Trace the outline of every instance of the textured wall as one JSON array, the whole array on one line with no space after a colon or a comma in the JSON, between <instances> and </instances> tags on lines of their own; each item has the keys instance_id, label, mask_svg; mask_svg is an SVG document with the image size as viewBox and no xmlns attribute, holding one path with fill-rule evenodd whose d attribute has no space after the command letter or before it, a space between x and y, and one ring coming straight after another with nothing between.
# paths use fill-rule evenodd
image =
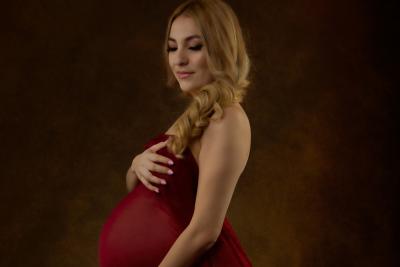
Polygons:
<instances>
[{"instance_id":1,"label":"textured wall","mask_svg":"<svg viewBox=\"0 0 400 267\"><path fill-rule=\"evenodd\" d=\"M247 35L250 54L254 62L253 84L244 104L252 125L252 149L248 164L235 192L228 215L255 266L395 266L394 250L394 194L398 183L394 171L394 82L395 64L391 57L395 47L390 40L394 19L390 2L383 5L361 0L343 1L237 1L229 1L237 13ZM106 217L117 202L126 194L124 176L133 156L142 151L143 144L151 137L167 129L183 109L184 105L177 92L164 88L161 74L160 51L167 17L179 1L30 1L11 1L3 9L0 63L1 69L0 90L1 184L0 266L97 266L97 236Z\"/></svg>"}]
</instances>

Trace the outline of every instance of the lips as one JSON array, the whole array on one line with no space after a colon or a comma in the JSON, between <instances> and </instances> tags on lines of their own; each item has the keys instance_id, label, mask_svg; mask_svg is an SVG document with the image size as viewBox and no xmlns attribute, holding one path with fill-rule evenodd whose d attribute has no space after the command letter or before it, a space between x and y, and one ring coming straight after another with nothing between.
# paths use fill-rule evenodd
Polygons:
<instances>
[{"instance_id":1,"label":"lips","mask_svg":"<svg viewBox=\"0 0 400 267\"><path fill-rule=\"evenodd\" d=\"M188 77L192 75L191 74L195 73L193 72L177 72L177 74L178 78L183 79Z\"/></svg>"}]
</instances>

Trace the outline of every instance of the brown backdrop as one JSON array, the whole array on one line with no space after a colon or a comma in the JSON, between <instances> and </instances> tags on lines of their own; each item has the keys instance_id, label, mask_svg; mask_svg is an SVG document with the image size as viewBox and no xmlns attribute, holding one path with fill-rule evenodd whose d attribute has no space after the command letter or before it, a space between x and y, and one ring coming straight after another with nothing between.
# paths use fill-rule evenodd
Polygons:
<instances>
[{"instance_id":1,"label":"brown backdrop","mask_svg":"<svg viewBox=\"0 0 400 267\"><path fill-rule=\"evenodd\" d=\"M398 185L394 170L394 81L392 75L397 70L391 56L395 46L390 39L394 7L388 2L378 5L368 1L247 1L229 1L237 13L247 36L250 55L254 64L251 88L244 104L252 125L252 148L248 164L240 180L230 207L228 216L255 266L395 266L394 248L394 192ZM108 213L126 193L124 176L133 156L143 151L143 144L158 133L165 131L183 110L184 105L177 92L163 87L160 52L167 16L180 1L30 1L8 2L2 16L1 67L1 209L0 266L97 266L97 244L99 231Z\"/></svg>"}]
</instances>

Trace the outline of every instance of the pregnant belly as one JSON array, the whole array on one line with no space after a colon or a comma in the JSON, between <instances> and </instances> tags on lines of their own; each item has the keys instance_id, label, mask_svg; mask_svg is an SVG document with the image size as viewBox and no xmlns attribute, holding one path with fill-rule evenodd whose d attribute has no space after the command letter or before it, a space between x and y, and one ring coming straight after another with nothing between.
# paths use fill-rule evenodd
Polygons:
<instances>
[{"instance_id":1,"label":"pregnant belly","mask_svg":"<svg viewBox=\"0 0 400 267\"><path fill-rule=\"evenodd\" d=\"M99 259L101 267L132 267L130 266L152 267L157 266L161 261L180 234L179 225L160 201L155 194L143 186L139 184L135 189L128 194L113 210L103 226L100 236L99 245Z\"/></svg>"}]
</instances>

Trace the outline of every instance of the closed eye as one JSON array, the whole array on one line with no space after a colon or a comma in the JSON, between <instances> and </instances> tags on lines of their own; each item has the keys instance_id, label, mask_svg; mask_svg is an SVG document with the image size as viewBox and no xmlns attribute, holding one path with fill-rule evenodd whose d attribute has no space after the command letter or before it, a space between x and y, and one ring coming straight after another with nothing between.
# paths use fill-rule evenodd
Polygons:
<instances>
[{"instance_id":1,"label":"closed eye","mask_svg":"<svg viewBox=\"0 0 400 267\"><path fill-rule=\"evenodd\" d=\"M196 51L201 50L202 46L203 45L196 45L198 46L191 47L188 49L195 50Z\"/></svg>"},{"instance_id":2,"label":"closed eye","mask_svg":"<svg viewBox=\"0 0 400 267\"><path fill-rule=\"evenodd\" d=\"M203 45L202 46L201 44L196 46L190 47L189 48L190 50L197 51L201 50L201 49ZM177 50L177 48L168 47L167 50L167 52L172 52Z\"/></svg>"}]
</instances>

